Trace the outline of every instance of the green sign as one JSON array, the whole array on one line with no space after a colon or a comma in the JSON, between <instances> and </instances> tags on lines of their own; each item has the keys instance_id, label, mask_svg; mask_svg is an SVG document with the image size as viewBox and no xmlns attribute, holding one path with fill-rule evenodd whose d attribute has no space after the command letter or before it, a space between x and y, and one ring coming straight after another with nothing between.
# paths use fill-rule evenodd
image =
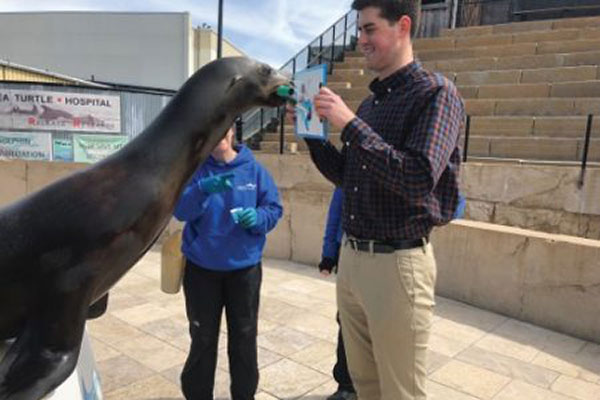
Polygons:
<instances>
[{"instance_id":1,"label":"green sign","mask_svg":"<svg viewBox=\"0 0 600 400\"><path fill-rule=\"evenodd\" d=\"M126 145L128 141L128 137L124 136L104 135L73 135L74 161L79 162L94 163L108 156L117 151Z\"/></svg>"}]
</instances>

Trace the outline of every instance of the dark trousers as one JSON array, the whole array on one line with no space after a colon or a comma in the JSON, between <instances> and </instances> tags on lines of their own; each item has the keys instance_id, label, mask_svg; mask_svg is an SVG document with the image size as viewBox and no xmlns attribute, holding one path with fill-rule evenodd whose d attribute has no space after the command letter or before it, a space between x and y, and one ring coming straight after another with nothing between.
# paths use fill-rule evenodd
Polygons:
<instances>
[{"instance_id":1,"label":"dark trousers","mask_svg":"<svg viewBox=\"0 0 600 400\"><path fill-rule=\"evenodd\" d=\"M335 317L339 327L338 333L337 352L337 359L333 369L333 375L335 380L338 384L338 390L341 390L351 392L355 392L350 374L349 374L344 346L340 321L338 312Z\"/></svg>"},{"instance_id":2,"label":"dark trousers","mask_svg":"<svg viewBox=\"0 0 600 400\"><path fill-rule=\"evenodd\" d=\"M231 382L231 399L236 400L254 400L258 382L257 347L257 330L259 295L262 277L262 269L260 264L241 270L224 272L208 270L195 265L188 260L186 266L183 283L191 342L190 350L181 375L182 391L187 400L213 400L213 395L220 324L223 308L225 308L228 331L228 351Z\"/></svg>"}]
</instances>

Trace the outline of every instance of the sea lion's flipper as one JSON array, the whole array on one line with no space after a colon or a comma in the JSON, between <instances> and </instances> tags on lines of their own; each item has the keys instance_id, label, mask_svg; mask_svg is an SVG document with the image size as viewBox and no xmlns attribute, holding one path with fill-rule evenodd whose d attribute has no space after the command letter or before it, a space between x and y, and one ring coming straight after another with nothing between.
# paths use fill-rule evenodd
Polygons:
<instances>
[{"instance_id":1,"label":"sea lion's flipper","mask_svg":"<svg viewBox=\"0 0 600 400\"><path fill-rule=\"evenodd\" d=\"M87 313L87 303L77 299L71 294L57 302L56 298L51 301L33 318L28 321L27 325L15 342L11 346L0 363L0 400L38 400L62 383L72 372L76 366ZM77 306L83 302L86 306ZM74 310L75 306L82 309Z\"/></svg>"},{"instance_id":2,"label":"sea lion's flipper","mask_svg":"<svg viewBox=\"0 0 600 400\"><path fill-rule=\"evenodd\" d=\"M109 294L108 291L104 296L97 300L96 302L89 306L87 314L87 319L93 319L98 318L104 314L107 311Z\"/></svg>"}]
</instances>

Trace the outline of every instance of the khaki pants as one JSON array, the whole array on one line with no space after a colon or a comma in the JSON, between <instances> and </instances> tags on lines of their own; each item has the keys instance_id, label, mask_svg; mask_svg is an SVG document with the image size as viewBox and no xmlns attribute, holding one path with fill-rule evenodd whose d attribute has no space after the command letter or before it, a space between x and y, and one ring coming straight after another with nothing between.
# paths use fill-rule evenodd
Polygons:
<instances>
[{"instance_id":1,"label":"khaki pants","mask_svg":"<svg viewBox=\"0 0 600 400\"><path fill-rule=\"evenodd\" d=\"M337 278L337 299L350 373L360 400L422 400L427 398L425 390L426 374L426 355L434 305L434 291L436 276L436 267L431 244L416 248L386 254L355 251L349 243L343 243Z\"/></svg>"}]
</instances>

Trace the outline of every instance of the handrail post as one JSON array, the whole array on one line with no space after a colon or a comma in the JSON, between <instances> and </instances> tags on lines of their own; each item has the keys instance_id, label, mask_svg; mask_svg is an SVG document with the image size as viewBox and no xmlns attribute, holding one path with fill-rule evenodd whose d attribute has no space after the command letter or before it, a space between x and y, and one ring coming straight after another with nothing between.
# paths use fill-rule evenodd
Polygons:
<instances>
[{"instance_id":1,"label":"handrail post","mask_svg":"<svg viewBox=\"0 0 600 400\"><path fill-rule=\"evenodd\" d=\"M264 108L261 107L260 110L260 130L261 136L264 132Z\"/></svg>"},{"instance_id":2,"label":"handrail post","mask_svg":"<svg viewBox=\"0 0 600 400\"><path fill-rule=\"evenodd\" d=\"M243 141L243 121L241 116L240 116L235 119L235 132L237 143L242 143Z\"/></svg>"},{"instance_id":3,"label":"handrail post","mask_svg":"<svg viewBox=\"0 0 600 400\"><path fill-rule=\"evenodd\" d=\"M590 142L592 128L593 120L593 115L589 113L588 117L585 136L584 148L582 156L582 161L580 177L578 183L578 188L580 189L583 187L584 183L586 169Z\"/></svg>"},{"instance_id":4,"label":"handrail post","mask_svg":"<svg viewBox=\"0 0 600 400\"><path fill-rule=\"evenodd\" d=\"M359 30L358 15L358 13L356 17L355 30L355 36L358 42Z\"/></svg>"},{"instance_id":5,"label":"handrail post","mask_svg":"<svg viewBox=\"0 0 600 400\"><path fill-rule=\"evenodd\" d=\"M283 154L284 152L284 135L285 111L285 107L280 107L280 145L279 154Z\"/></svg>"},{"instance_id":6,"label":"handrail post","mask_svg":"<svg viewBox=\"0 0 600 400\"><path fill-rule=\"evenodd\" d=\"M467 162L468 154L468 149L470 130L471 120L471 116L467 115L466 119L465 132L465 139L463 153L463 162Z\"/></svg>"},{"instance_id":7,"label":"handrail post","mask_svg":"<svg viewBox=\"0 0 600 400\"><path fill-rule=\"evenodd\" d=\"M318 56L319 61L318 64L320 64L322 63L322 59L323 41L323 36L322 34L319 38L319 58Z\"/></svg>"},{"instance_id":8,"label":"handrail post","mask_svg":"<svg viewBox=\"0 0 600 400\"><path fill-rule=\"evenodd\" d=\"M348 14L347 12L344 18L344 27L343 42L342 61L344 60L345 56L346 47L347 33Z\"/></svg>"},{"instance_id":9,"label":"handrail post","mask_svg":"<svg viewBox=\"0 0 600 400\"><path fill-rule=\"evenodd\" d=\"M332 74L333 72L334 65L335 49L335 34L336 30L335 27L335 23L332 28L332 45L331 52L330 65L329 74Z\"/></svg>"}]
</instances>

